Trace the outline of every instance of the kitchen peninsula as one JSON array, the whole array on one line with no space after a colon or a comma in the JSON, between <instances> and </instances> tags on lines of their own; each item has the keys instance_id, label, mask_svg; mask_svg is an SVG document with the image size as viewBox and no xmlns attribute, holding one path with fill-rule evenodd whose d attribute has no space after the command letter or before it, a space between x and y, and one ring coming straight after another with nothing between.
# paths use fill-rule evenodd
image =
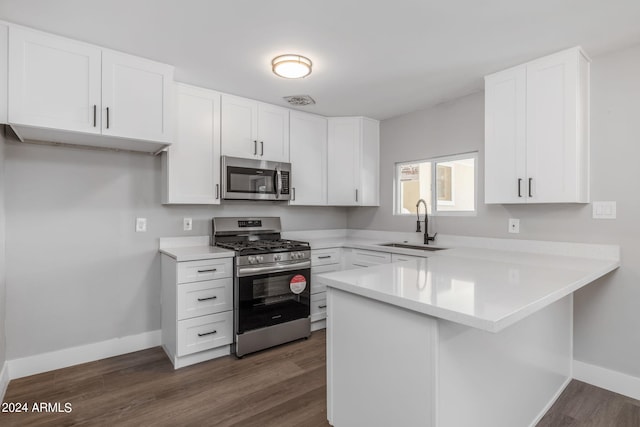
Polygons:
<instances>
[{"instance_id":1,"label":"kitchen peninsula","mask_svg":"<svg viewBox=\"0 0 640 427\"><path fill-rule=\"evenodd\" d=\"M552 242L549 253L540 245L532 245L529 252L480 248L452 249L427 258L320 275L317 279L327 286L327 377L329 422L336 427L367 425L437 426L442 427L469 426L506 427L535 425L571 379L573 355L573 292L620 266L617 247L583 245L586 250L576 252Z\"/></svg>"}]
</instances>

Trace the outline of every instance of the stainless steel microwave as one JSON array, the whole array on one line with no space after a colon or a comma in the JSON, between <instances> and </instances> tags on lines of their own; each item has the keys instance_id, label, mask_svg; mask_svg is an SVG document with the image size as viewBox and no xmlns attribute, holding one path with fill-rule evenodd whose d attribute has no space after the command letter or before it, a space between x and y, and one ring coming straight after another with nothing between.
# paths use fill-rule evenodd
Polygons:
<instances>
[{"instance_id":1,"label":"stainless steel microwave","mask_svg":"<svg viewBox=\"0 0 640 427\"><path fill-rule=\"evenodd\" d=\"M275 162L251 159L222 156L222 198L226 200L264 200L285 201L290 200L290 185L291 163Z\"/></svg>"}]
</instances>

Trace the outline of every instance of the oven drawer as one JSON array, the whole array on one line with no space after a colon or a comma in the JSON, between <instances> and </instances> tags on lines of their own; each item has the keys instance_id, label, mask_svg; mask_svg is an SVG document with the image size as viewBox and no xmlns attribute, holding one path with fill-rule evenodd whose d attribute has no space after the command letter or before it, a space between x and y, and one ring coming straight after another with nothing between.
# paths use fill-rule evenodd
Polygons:
<instances>
[{"instance_id":1,"label":"oven drawer","mask_svg":"<svg viewBox=\"0 0 640 427\"><path fill-rule=\"evenodd\" d=\"M341 252L341 248L331 248L327 249L311 250L311 258L312 266L318 266L334 264L340 264L342 256Z\"/></svg>"},{"instance_id":2,"label":"oven drawer","mask_svg":"<svg viewBox=\"0 0 640 427\"><path fill-rule=\"evenodd\" d=\"M336 271L338 271L342 268L340 264L333 264L331 265L327 265L315 266L311 268L311 294L315 294L326 291L326 285L320 282L315 276L318 274Z\"/></svg>"},{"instance_id":3,"label":"oven drawer","mask_svg":"<svg viewBox=\"0 0 640 427\"><path fill-rule=\"evenodd\" d=\"M326 292L321 293L312 295L311 298L311 308L310 306L311 314L311 322L321 320L326 318L327 305L326 302Z\"/></svg>"},{"instance_id":4,"label":"oven drawer","mask_svg":"<svg viewBox=\"0 0 640 427\"><path fill-rule=\"evenodd\" d=\"M223 258L221 259L215 259L194 261L182 262L178 262L177 273L177 283L185 283L232 277L233 275L233 258Z\"/></svg>"},{"instance_id":5,"label":"oven drawer","mask_svg":"<svg viewBox=\"0 0 640 427\"><path fill-rule=\"evenodd\" d=\"M225 345L231 344L233 340L233 311L228 311L222 313L198 317L196 318L178 321L178 331L177 356L182 356L214 348Z\"/></svg>"},{"instance_id":6,"label":"oven drawer","mask_svg":"<svg viewBox=\"0 0 640 427\"><path fill-rule=\"evenodd\" d=\"M177 318L180 320L231 310L233 306L233 278L195 282L178 285L177 290Z\"/></svg>"}]
</instances>

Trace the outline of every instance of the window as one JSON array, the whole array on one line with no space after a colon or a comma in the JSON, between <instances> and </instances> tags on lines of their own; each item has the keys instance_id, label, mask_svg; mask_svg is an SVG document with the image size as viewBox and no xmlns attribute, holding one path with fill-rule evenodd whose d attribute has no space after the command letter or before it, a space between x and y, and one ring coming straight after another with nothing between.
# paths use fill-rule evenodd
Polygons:
<instances>
[{"instance_id":1,"label":"window","mask_svg":"<svg viewBox=\"0 0 640 427\"><path fill-rule=\"evenodd\" d=\"M429 215L475 215L476 207L476 185L477 175L476 171L477 153L464 154L416 161L397 163L395 177L395 207L393 212L397 215L410 214L415 215L417 200L424 199L427 203Z\"/></svg>"}]
</instances>

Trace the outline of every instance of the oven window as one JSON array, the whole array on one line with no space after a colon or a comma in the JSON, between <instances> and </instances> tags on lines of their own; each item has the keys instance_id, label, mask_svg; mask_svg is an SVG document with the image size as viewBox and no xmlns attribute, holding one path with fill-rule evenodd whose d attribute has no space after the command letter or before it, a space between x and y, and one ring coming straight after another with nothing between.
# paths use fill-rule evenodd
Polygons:
<instances>
[{"instance_id":1,"label":"oven window","mask_svg":"<svg viewBox=\"0 0 640 427\"><path fill-rule=\"evenodd\" d=\"M233 192L263 194L275 194L275 183L273 171L267 170L259 170L247 168L231 167L227 167L227 173L228 191Z\"/></svg>"},{"instance_id":2,"label":"oven window","mask_svg":"<svg viewBox=\"0 0 640 427\"><path fill-rule=\"evenodd\" d=\"M256 329L310 316L310 269L302 269L294 272L274 273L239 278L238 300L238 334L249 330ZM292 292L292 282L298 284L301 279L307 284L303 289L297 288L298 293Z\"/></svg>"}]
</instances>

